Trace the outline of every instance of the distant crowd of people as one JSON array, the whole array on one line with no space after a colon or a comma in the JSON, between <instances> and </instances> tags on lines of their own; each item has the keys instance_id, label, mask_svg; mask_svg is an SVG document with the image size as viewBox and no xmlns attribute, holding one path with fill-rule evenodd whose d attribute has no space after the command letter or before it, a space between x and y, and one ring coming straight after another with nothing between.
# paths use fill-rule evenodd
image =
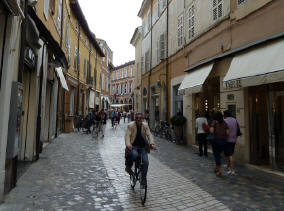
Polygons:
<instances>
[{"instance_id":1,"label":"distant crowd of people","mask_svg":"<svg viewBox=\"0 0 284 211\"><path fill-rule=\"evenodd\" d=\"M223 114L220 112L212 112L209 116L209 113L201 113L197 114L196 123L196 128L197 138L199 145L199 156L207 156L207 143L210 142L212 146L212 149L216 165L215 172L217 176L223 176L221 165L221 155L223 151L228 160L228 168L227 175L234 175L235 173L233 160L233 156L238 136L242 135L239 125L238 121L232 116L230 111L226 110Z\"/></svg>"}]
</instances>

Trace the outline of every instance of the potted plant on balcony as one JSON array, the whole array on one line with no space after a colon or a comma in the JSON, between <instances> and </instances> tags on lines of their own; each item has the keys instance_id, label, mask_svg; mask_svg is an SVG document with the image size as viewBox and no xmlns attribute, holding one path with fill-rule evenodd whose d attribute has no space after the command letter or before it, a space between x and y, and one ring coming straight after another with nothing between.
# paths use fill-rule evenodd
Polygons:
<instances>
[{"instance_id":1,"label":"potted plant on balcony","mask_svg":"<svg viewBox=\"0 0 284 211\"><path fill-rule=\"evenodd\" d=\"M170 121L173 126L176 138L176 143L179 144L185 144L185 142L183 140L183 129L185 122L186 124L186 119L182 114L181 112L178 112L175 116L171 117Z\"/></svg>"}]
</instances>

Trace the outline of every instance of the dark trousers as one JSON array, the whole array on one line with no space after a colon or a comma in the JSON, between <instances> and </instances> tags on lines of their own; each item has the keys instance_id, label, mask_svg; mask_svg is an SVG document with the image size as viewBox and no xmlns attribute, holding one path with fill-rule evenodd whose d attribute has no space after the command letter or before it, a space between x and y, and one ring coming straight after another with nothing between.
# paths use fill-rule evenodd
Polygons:
<instances>
[{"instance_id":1,"label":"dark trousers","mask_svg":"<svg viewBox=\"0 0 284 211\"><path fill-rule=\"evenodd\" d=\"M216 139L212 144L212 148L213 152L216 165L217 166L221 166L221 154L225 149L225 140L220 139Z\"/></svg>"},{"instance_id":2,"label":"dark trousers","mask_svg":"<svg viewBox=\"0 0 284 211\"><path fill-rule=\"evenodd\" d=\"M206 139L208 134L206 133L199 133L197 137L199 145L199 154L201 157L204 153L205 156L207 156L207 139Z\"/></svg>"},{"instance_id":3,"label":"dark trousers","mask_svg":"<svg viewBox=\"0 0 284 211\"><path fill-rule=\"evenodd\" d=\"M148 153L147 155L146 149L142 149L136 150L138 149L134 148L132 150L128 152L125 162L126 166L131 167L132 167L133 163L138 159L139 159L140 154L142 153L143 165L143 177L146 178L148 170L149 162L148 157Z\"/></svg>"}]
</instances>

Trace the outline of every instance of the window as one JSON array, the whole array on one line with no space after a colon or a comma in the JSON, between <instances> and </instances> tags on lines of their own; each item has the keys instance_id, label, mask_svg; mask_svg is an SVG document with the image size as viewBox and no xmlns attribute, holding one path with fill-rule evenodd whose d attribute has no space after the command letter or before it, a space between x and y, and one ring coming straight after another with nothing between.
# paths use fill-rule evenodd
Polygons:
<instances>
[{"instance_id":1,"label":"window","mask_svg":"<svg viewBox=\"0 0 284 211\"><path fill-rule=\"evenodd\" d=\"M48 16L49 4L49 0L44 0L44 15L46 19L47 20L48 20Z\"/></svg>"},{"instance_id":2,"label":"window","mask_svg":"<svg viewBox=\"0 0 284 211\"><path fill-rule=\"evenodd\" d=\"M104 74L102 74L102 78L101 82L102 90L104 90L105 86L104 88L105 83L104 85L105 80L104 82L105 78L104 80Z\"/></svg>"},{"instance_id":3,"label":"window","mask_svg":"<svg viewBox=\"0 0 284 211\"><path fill-rule=\"evenodd\" d=\"M77 60L78 62L77 58L78 60L77 55L77 49L75 46L74 51L74 71L77 71Z\"/></svg>"},{"instance_id":4,"label":"window","mask_svg":"<svg viewBox=\"0 0 284 211\"><path fill-rule=\"evenodd\" d=\"M144 74L144 57L142 55L141 60L141 74Z\"/></svg>"},{"instance_id":5,"label":"window","mask_svg":"<svg viewBox=\"0 0 284 211\"><path fill-rule=\"evenodd\" d=\"M58 4L57 19L57 28L59 31L60 33L61 31L61 27L62 13L62 0L58 0Z\"/></svg>"},{"instance_id":6,"label":"window","mask_svg":"<svg viewBox=\"0 0 284 211\"><path fill-rule=\"evenodd\" d=\"M223 15L223 0L213 0L213 20L215 21L222 17Z\"/></svg>"},{"instance_id":7,"label":"window","mask_svg":"<svg viewBox=\"0 0 284 211\"><path fill-rule=\"evenodd\" d=\"M150 54L149 49L145 54L145 71L149 71L150 69Z\"/></svg>"},{"instance_id":8,"label":"window","mask_svg":"<svg viewBox=\"0 0 284 211\"><path fill-rule=\"evenodd\" d=\"M123 70L121 70L121 79L123 79Z\"/></svg>"},{"instance_id":9,"label":"window","mask_svg":"<svg viewBox=\"0 0 284 211\"><path fill-rule=\"evenodd\" d=\"M70 112L69 113L72 117L74 114L74 103L75 99L73 98L75 98L74 93L74 88L71 88L70 99Z\"/></svg>"},{"instance_id":10,"label":"window","mask_svg":"<svg viewBox=\"0 0 284 211\"><path fill-rule=\"evenodd\" d=\"M165 57L165 34L162 34L161 33L159 42L160 46L159 44L160 48L160 59L164 59Z\"/></svg>"},{"instance_id":11,"label":"window","mask_svg":"<svg viewBox=\"0 0 284 211\"><path fill-rule=\"evenodd\" d=\"M194 15L195 11L194 11L195 9L193 4L190 8L189 6L188 13L188 38L189 40L193 38L195 34L195 19Z\"/></svg>"},{"instance_id":12,"label":"window","mask_svg":"<svg viewBox=\"0 0 284 211\"><path fill-rule=\"evenodd\" d=\"M133 75L133 70L131 66L130 71L130 77L134 76Z\"/></svg>"},{"instance_id":13,"label":"window","mask_svg":"<svg viewBox=\"0 0 284 211\"><path fill-rule=\"evenodd\" d=\"M113 80L115 80L115 72L113 72Z\"/></svg>"},{"instance_id":14,"label":"window","mask_svg":"<svg viewBox=\"0 0 284 211\"><path fill-rule=\"evenodd\" d=\"M248 1L246 0L237 0L237 4L240 5Z\"/></svg>"},{"instance_id":15,"label":"window","mask_svg":"<svg viewBox=\"0 0 284 211\"><path fill-rule=\"evenodd\" d=\"M132 93L132 83L130 83L129 89L129 93Z\"/></svg>"},{"instance_id":16,"label":"window","mask_svg":"<svg viewBox=\"0 0 284 211\"><path fill-rule=\"evenodd\" d=\"M68 61L68 64L70 64L71 60L71 38L69 38L68 43L68 51L67 49L68 55L68 59L67 57Z\"/></svg>"},{"instance_id":17,"label":"window","mask_svg":"<svg viewBox=\"0 0 284 211\"><path fill-rule=\"evenodd\" d=\"M117 81L119 78L119 72L117 70L116 74L117 72Z\"/></svg>"},{"instance_id":18,"label":"window","mask_svg":"<svg viewBox=\"0 0 284 211\"><path fill-rule=\"evenodd\" d=\"M125 71L125 77L128 77L128 72L126 68Z\"/></svg>"},{"instance_id":19,"label":"window","mask_svg":"<svg viewBox=\"0 0 284 211\"><path fill-rule=\"evenodd\" d=\"M80 73L80 52L79 50L78 59L78 70Z\"/></svg>"},{"instance_id":20,"label":"window","mask_svg":"<svg viewBox=\"0 0 284 211\"><path fill-rule=\"evenodd\" d=\"M178 18L178 47L182 46L183 44L183 17L184 19L183 14L181 14Z\"/></svg>"},{"instance_id":21,"label":"window","mask_svg":"<svg viewBox=\"0 0 284 211\"><path fill-rule=\"evenodd\" d=\"M149 12L148 17L148 28L147 28L149 32L151 28L151 12Z\"/></svg>"},{"instance_id":22,"label":"window","mask_svg":"<svg viewBox=\"0 0 284 211\"><path fill-rule=\"evenodd\" d=\"M109 91L109 78L106 78L106 91Z\"/></svg>"},{"instance_id":23,"label":"window","mask_svg":"<svg viewBox=\"0 0 284 211\"><path fill-rule=\"evenodd\" d=\"M86 73L87 65L87 61L85 57L84 60L84 77L86 77Z\"/></svg>"},{"instance_id":24,"label":"window","mask_svg":"<svg viewBox=\"0 0 284 211\"><path fill-rule=\"evenodd\" d=\"M167 0L158 0L158 11L159 17L160 15L163 11L164 9L167 5Z\"/></svg>"},{"instance_id":25,"label":"window","mask_svg":"<svg viewBox=\"0 0 284 211\"><path fill-rule=\"evenodd\" d=\"M69 35L69 23L68 18L66 22L65 33L65 48L68 49Z\"/></svg>"}]
</instances>

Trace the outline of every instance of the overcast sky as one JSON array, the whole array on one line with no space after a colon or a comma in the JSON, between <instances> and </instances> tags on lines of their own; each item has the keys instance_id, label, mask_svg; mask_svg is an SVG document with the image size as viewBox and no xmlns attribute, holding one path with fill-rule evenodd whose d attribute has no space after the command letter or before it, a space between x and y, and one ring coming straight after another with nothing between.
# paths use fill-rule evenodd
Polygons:
<instances>
[{"instance_id":1,"label":"overcast sky","mask_svg":"<svg viewBox=\"0 0 284 211\"><path fill-rule=\"evenodd\" d=\"M96 37L99 38L104 39L113 52L113 62L115 66L122 64L135 59L135 48L129 43L136 28L141 25L141 19L137 15L142 4L142 0L79 0L80 5L86 19L87 19L90 30L95 33Z\"/></svg>"}]
</instances>

